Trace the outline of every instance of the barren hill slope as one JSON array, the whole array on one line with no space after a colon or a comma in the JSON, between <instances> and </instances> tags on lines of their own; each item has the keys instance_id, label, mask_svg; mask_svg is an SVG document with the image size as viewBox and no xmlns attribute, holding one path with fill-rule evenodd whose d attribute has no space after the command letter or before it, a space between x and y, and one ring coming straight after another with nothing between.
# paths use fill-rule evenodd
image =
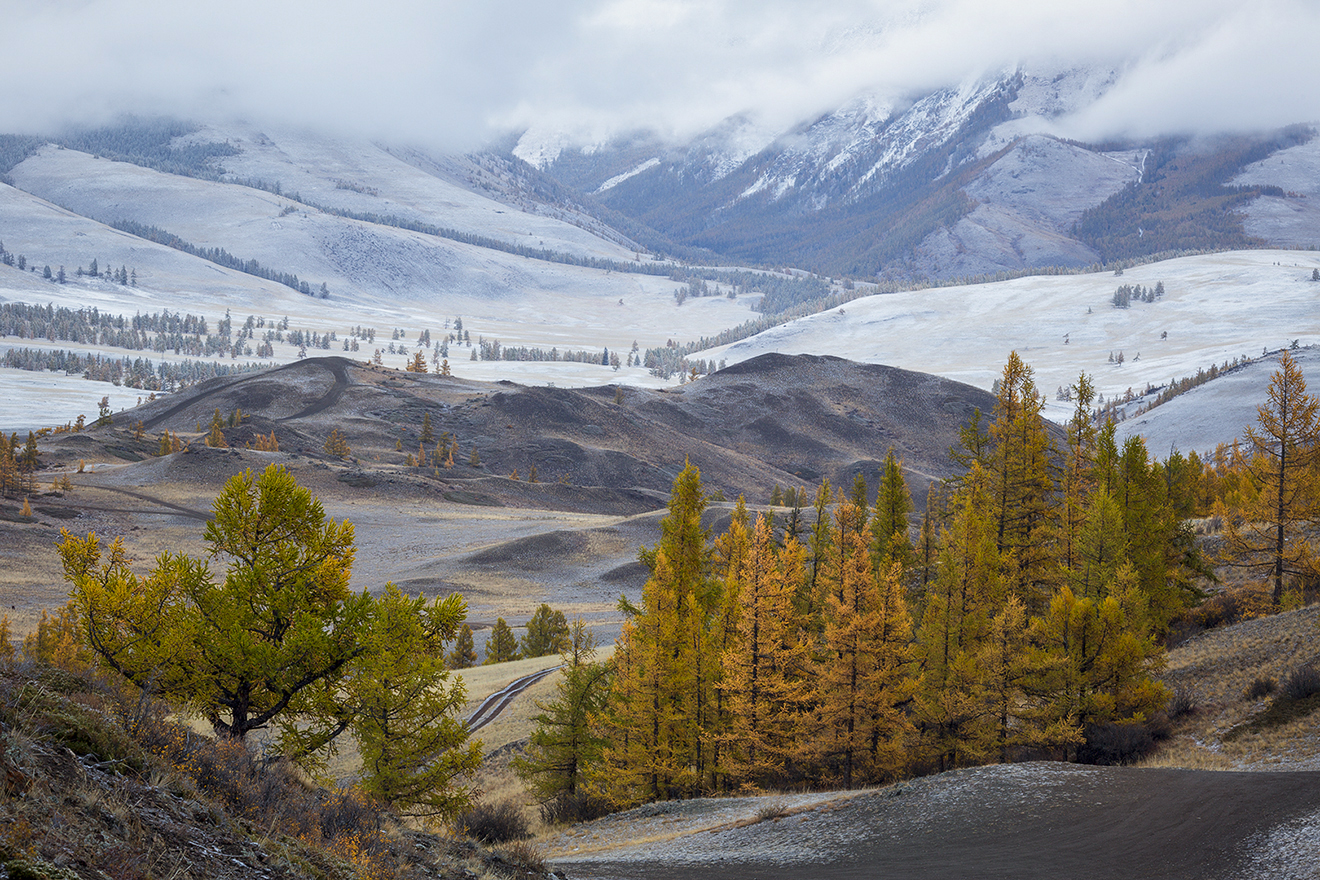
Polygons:
<instances>
[{"instance_id":1,"label":"barren hill slope","mask_svg":"<svg viewBox=\"0 0 1320 880\"><path fill-rule=\"evenodd\" d=\"M418 449L424 416L430 414L436 439L446 431L460 447L452 468L442 468L443 482L478 480L473 488L501 501L554 508L574 506L569 499L501 479L517 469L524 479L534 465L541 483L623 492L637 489L662 494L623 506L633 513L657 506L687 457L700 467L709 491L764 500L774 484L807 486L826 476L838 485L860 470L874 483L877 464L891 446L901 458L917 491L952 472L946 452L975 408L990 412L993 396L961 383L881 365L857 364L835 357L768 355L758 357L677 389L655 390L607 386L573 389L493 383L384 370L339 357L309 359L259 373L219 379L116 417L120 425L142 421L147 432L188 432L207 425L217 409L225 416L240 409L245 417L230 442L246 443L256 433L276 432L283 451L317 454L332 428L344 433L361 468L398 467ZM475 446L482 467L465 468Z\"/></svg>"}]
</instances>

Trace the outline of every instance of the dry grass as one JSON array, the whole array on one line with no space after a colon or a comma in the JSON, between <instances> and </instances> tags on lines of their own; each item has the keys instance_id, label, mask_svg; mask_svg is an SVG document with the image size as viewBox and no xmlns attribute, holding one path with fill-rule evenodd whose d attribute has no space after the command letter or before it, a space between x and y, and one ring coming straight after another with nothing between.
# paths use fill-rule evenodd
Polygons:
<instances>
[{"instance_id":1,"label":"dry grass","mask_svg":"<svg viewBox=\"0 0 1320 880\"><path fill-rule=\"evenodd\" d=\"M1170 651L1163 679L1167 685L1188 692L1197 711L1181 720L1172 740L1142 766L1175 766L1199 769L1266 769L1281 770L1320 769L1320 714L1307 705L1287 707L1274 701L1278 695L1262 695L1258 682L1268 679L1283 683L1299 668L1320 659L1320 604L1205 631Z\"/></svg>"},{"instance_id":2,"label":"dry grass","mask_svg":"<svg viewBox=\"0 0 1320 880\"><path fill-rule=\"evenodd\" d=\"M1239 700L1255 679L1268 676L1282 682L1297 668L1320 657L1320 605L1249 620L1200 634L1170 651L1163 679L1167 684L1189 690L1198 705L1219 704Z\"/></svg>"},{"instance_id":3,"label":"dry grass","mask_svg":"<svg viewBox=\"0 0 1320 880\"><path fill-rule=\"evenodd\" d=\"M467 692L469 703L468 711L474 710L480 701L521 677L558 664L559 660L558 655L551 655L496 664L476 666L456 671L463 679Z\"/></svg>"},{"instance_id":4,"label":"dry grass","mask_svg":"<svg viewBox=\"0 0 1320 880\"><path fill-rule=\"evenodd\" d=\"M1225 771L1237 769L1232 760L1220 752L1214 752L1188 739L1180 738L1163 747L1154 755L1140 762L1137 766L1148 768L1168 768Z\"/></svg>"},{"instance_id":5,"label":"dry grass","mask_svg":"<svg viewBox=\"0 0 1320 880\"><path fill-rule=\"evenodd\" d=\"M426 835L409 829L354 789L323 789L282 764L265 766L241 743L216 741L170 719L159 706L144 708L98 678L37 666L0 664L0 849L0 876L21 876L20 860L35 867L32 876L64 877L58 866L80 865L78 876L202 878L301 877L386 879L431 876L504 876L509 864L535 863L536 851L494 855L470 841Z\"/></svg>"}]
</instances>

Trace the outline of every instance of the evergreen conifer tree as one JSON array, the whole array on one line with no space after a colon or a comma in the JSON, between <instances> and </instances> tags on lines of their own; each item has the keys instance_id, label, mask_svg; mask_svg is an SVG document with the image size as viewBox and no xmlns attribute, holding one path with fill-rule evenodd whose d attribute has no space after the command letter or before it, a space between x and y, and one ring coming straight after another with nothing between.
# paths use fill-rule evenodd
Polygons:
<instances>
[{"instance_id":1,"label":"evergreen conifer tree","mask_svg":"<svg viewBox=\"0 0 1320 880\"><path fill-rule=\"evenodd\" d=\"M1257 425L1246 428L1249 450L1242 473L1246 483L1233 504L1219 507L1225 518L1225 562L1267 575L1273 601L1276 606L1282 601L1285 583L1317 571L1316 555L1308 537L1320 523L1320 476L1316 475L1320 458L1320 400L1307 393L1304 375L1289 351L1285 351L1269 386L1267 403L1258 408Z\"/></svg>"},{"instance_id":2,"label":"evergreen conifer tree","mask_svg":"<svg viewBox=\"0 0 1320 880\"><path fill-rule=\"evenodd\" d=\"M515 660L519 658L517 647L517 640L512 631L503 617L498 617L487 640L485 650L486 658L483 665L487 665Z\"/></svg>"},{"instance_id":3,"label":"evergreen conifer tree","mask_svg":"<svg viewBox=\"0 0 1320 880\"><path fill-rule=\"evenodd\" d=\"M562 653L570 647L570 629L563 611L552 610L548 604L541 603L526 624L526 632L520 641L520 655L524 658L538 657Z\"/></svg>"},{"instance_id":4,"label":"evergreen conifer tree","mask_svg":"<svg viewBox=\"0 0 1320 880\"><path fill-rule=\"evenodd\" d=\"M592 722L603 710L609 682L609 665L595 661L596 647L594 638L580 618L573 622L569 644L562 654L563 672L554 698L547 702L536 704L539 712L533 719L537 725L530 737L525 752L510 763L513 769L528 785L535 797L543 803L563 799L571 805L584 794L588 770L599 763L604 743Z\"/></svg>"},{"instance_id":5,"label":"evergreen conifer tree","mask_svg":"<svg viewBox=\"0 0 1320 880\"><path fill-rule=\"evenodd\" d=\"M478 657L475 648L473 633L470 625L465 622L460 628L455 641L454 647L445 660L451 669L463 669L470 668L476 665Z\"/></svg>"}]
</instances>

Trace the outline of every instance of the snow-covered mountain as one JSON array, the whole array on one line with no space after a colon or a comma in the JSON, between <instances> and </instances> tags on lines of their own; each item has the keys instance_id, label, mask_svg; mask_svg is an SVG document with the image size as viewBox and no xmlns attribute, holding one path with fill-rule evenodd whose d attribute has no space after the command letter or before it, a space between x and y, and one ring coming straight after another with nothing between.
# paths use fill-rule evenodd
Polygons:
<instances>
[{"instance_id":1,"label":"snow-covered mountain","mask_svg":"<svg viewBox=\"0 0 1320 880\"><path fill-rule=\"evenodd\" d=\"M712 337L755 318L766 301L784 309L830 294L856 296L867 278L963 278L1037 267L1076 267L1162 250L1315 246L1320 240L1320 141L1303 129L1268 135L1089 145L1061 138L1065 120L1113 85L1112 71L1077 70L1048 75L1017 71L905 99L863 96L788 131L769 131L751 116L737 116L685 143L642 131L588 144L530 130L498 150L451 156L359 138L240 125L165 126L178 135L135 124L52 142L0 138L0 243L28 267L0 266L0 301L98 307L114 314L189 309L210 319L290 316L300 330L343 335L358 324L387 329L411 341L461 315L472 336L455 365L464 376L569 384L666 384L631 356L618 372L593 360L472 359L484 336L509 348L623 353ZM1209 286L1224 268L1206 259L1207 273L1188 275L1188 313L1228 314L1210 351L1197 346L1152 358L1165 344L1137 339L1109 313L1112 271L995 289L978 285L873 299L902 313L860 331L880 347L844 345L842 311L826 313L805 337L794 324L697 357L711 365L781 348L896 364L989 385L1011 347L1041 366L1047 390L1097 368L1111 350L1143 351L1140 383L1131 364L1103 388L1111 396L1297 337L1314 343L1313 285L1256 288L1241 312L1224 312ZM1100 332L1083 338L1073 326L1076 307L1060 302L1045 311L1068 320L1040 322L1036 297L1087 292ZM289 275L329 291L329 300L305 296L276 281L203 258L202 250ZM92 261L136 270L137 287L74 272ZM43 265L68 267L68 286L41 278ZM1051 345L1019 338L1023 327L1048 328ZM751 275L728 266L794 267L794 271ZM399 344L387 364L401 367L415 346ZM1286 298L1289 308L1264 312L1262 299ZM871 304L848 304L848 326ZM46 344L14 336L0 348ZM769 282L801 288L776 298ZM810 278L802 268L853 280ZM1266 263L1295 261L1257 250ZM931 326L910 322L939 311ZM275 360L297 356L287 344Z\"/></svg>"},{"instance_id":2,"label":"snow-covered mountain","mask_svg":"<svg viewBox=\"0 0 1320 880\"><path fill-rule=\"evenodd\" d=\"M510 152L557 180L682 243L743 260L796 265L831 274L953 278L1050 266L1085 266L1115 259L1094 222L1079 230L1079 221L1131 187L1156 187L1161 174L1187 172L1188 155L1206 167L1210 185L1225 185L1236 168L1261 156L1306 140L1306 133L1251 142L1176 139L1115 145L1086 145L1062 138L1068 118L1088 108L1120 80L1114 70L1082 68L1038 71L1018 69L909 97L862 95L836 109L781 133L766 132L748 118L736 117L687 143L670 143L651 133L635 132L608 141L572 145L561 133L526 131ZM1173 237L1143 238L1159 221L1129 209L1118 219L1142 240L1126 248L1125 255L1170 250L1277 243L1267 222L1253 225L1266 231L1184 229ZM1234 182L1240 186L1274 186L1272 167ZM1307 211L1299 222L1312 235L1320 226ZM1303 194L1316 184L1311 180L1284 189Z\"/></svg>"}]
</instances>

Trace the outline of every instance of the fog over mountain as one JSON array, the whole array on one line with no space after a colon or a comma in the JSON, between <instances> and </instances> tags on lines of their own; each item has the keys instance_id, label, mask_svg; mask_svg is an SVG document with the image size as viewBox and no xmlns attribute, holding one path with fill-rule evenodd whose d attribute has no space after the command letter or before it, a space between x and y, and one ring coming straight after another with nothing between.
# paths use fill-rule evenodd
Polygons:
<instances>
[{"instance_id":1,"label":"fog over mountain","mask_svg":"<svg viewBox=\"0 0 1320 880\"><path fill-rule=\"evenodd\" d=\"M1266 0L1249 6L1228 0L1086 0L1065 4L1026 0L840 0L810 5L784 0L570 0L552 4L512 0L483 4L406 0L265 3L235 0L219 11L154 0L56 0L41 4L4 4L5 51L0 56L0 131L48 131L70 123L102 123L124 112L290 123L445 149L473 149L501 132L537 127L589 141L639 127L681 140L737 114L774 134L865 94L899 105L917 95L1017 66L1113 69L1117 80L1101 99L1057 123L1059 134L1083 139L1208 131L1258 130L1320 119L1320 54L1299 35L1320 33L1320 7L1304 0Z\"/></svg>"}]
</instances>

